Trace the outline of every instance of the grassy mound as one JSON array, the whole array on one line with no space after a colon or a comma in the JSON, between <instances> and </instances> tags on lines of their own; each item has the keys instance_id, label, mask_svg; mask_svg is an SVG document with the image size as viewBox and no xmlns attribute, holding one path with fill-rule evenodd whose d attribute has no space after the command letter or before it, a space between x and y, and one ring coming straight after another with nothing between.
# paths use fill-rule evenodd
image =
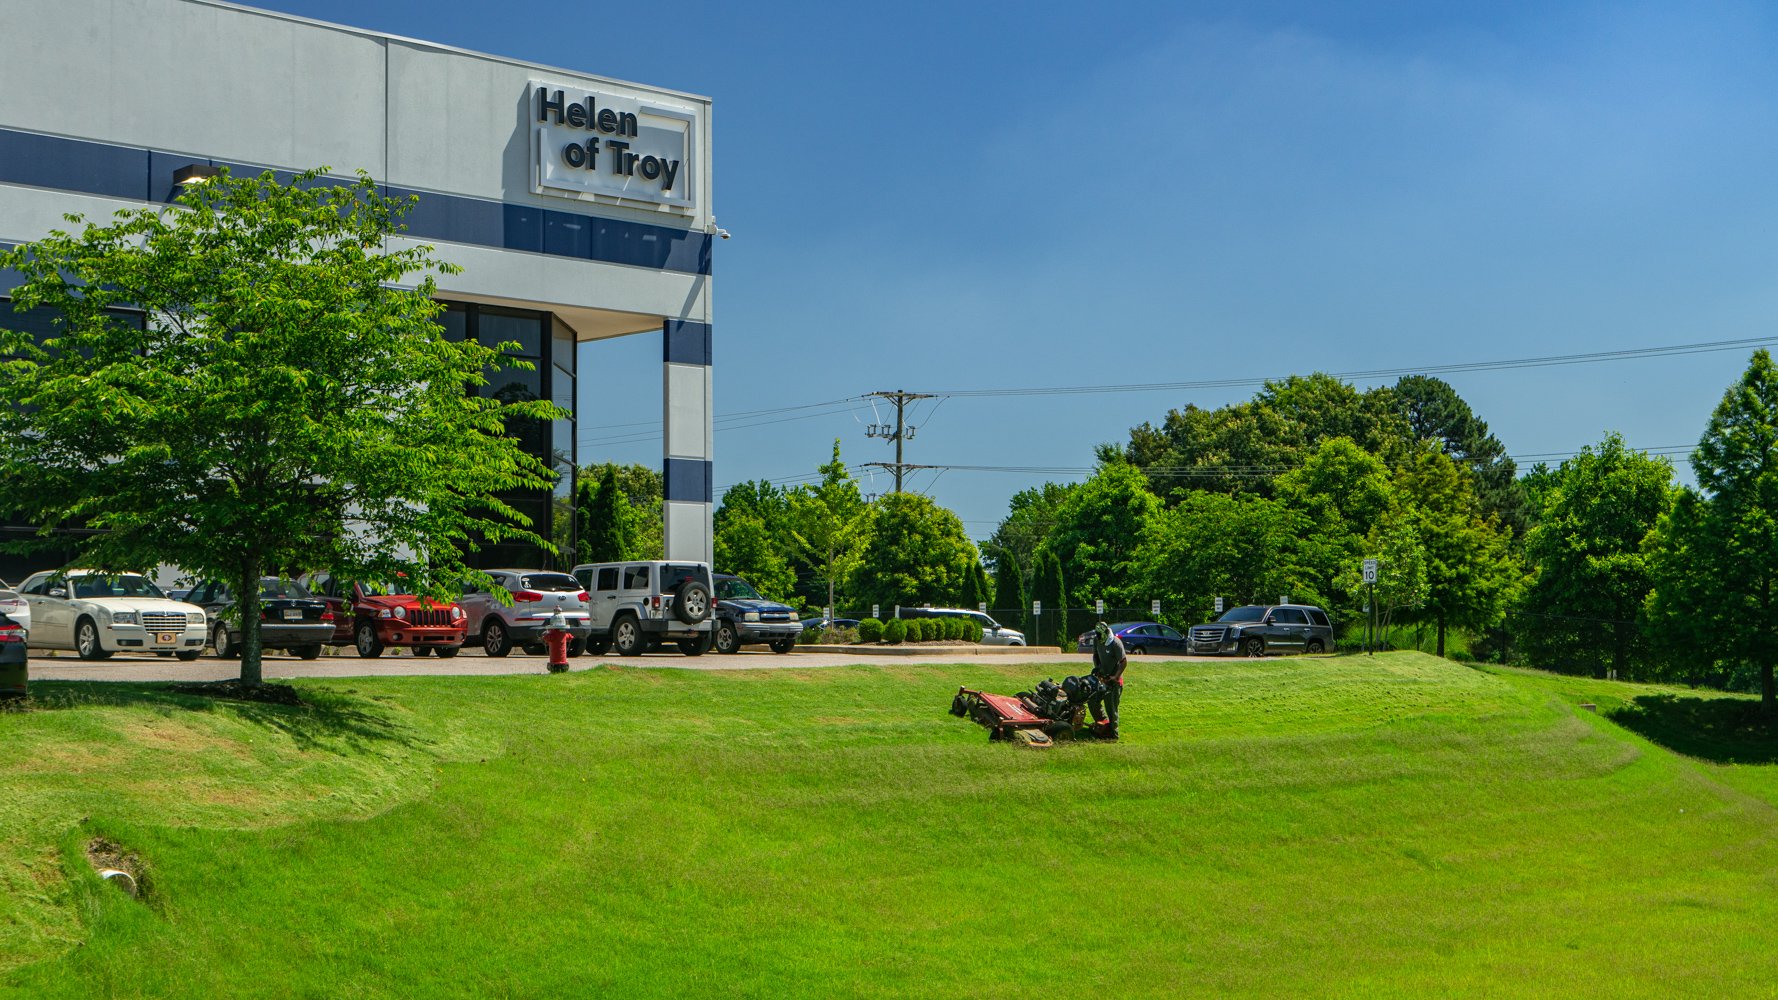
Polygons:
<instances>
[{"instance_id":1,"label":"grassy mound","mask_svg":"<svg viewBox=\"0 0 1778 1000\"><path fill-rule=\"evenodd\" d=\"M1122 742L1017 751L944 712L958 684L1010 692L1040 680L1040 668L969 665L733 672L604 669L558 677L414 678L301 684L309 708L209 703L107 685L41 685L67 707L0 717L0 740L30 766L0 772L0 807L22 820L0 834L0 869L42 898L2 913L0 955L43 959L0 978L2 996L988 996L1062 988L1106 996L1511 994L1713 996L1770 991L1778 841L1768 764L1720 767L1677 756L1572 703L1601 697L1587 682L1473 669L1409 652L1371 658L1133 665ZM156 886L151 906L86 878L70 855L97 833L139 853ZM1621 706L1653 691L1611 684Z\"/></svg>"}]
</instances>

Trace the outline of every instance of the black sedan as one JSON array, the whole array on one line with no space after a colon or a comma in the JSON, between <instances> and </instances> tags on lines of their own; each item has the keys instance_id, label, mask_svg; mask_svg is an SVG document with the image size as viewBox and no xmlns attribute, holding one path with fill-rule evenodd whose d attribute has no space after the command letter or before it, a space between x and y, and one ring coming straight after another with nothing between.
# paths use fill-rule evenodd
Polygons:
<instances>
[{"instance_id":1,"label":"black sedan","mask_svg":"<svg viewBox=\"0 0 1778 1000\"><path fill-rule=\"evenodd\" d=\"M1174 628L1154 622L1126 622L1110 625L1111 630L1124 642L1127 653L1131 655L1157 654L1184 655L1188 652L1186 637ZM1094 632L1090 630L1077 637L1077 651L1087 653L1093 652Z\"/></svg>"},{"instance_id":2,"label":"black sedan","mask_svg":"<svg viewBox=\"0 0 1778 1000\"><path fill-rule=\"evenodd\" d=\"M262 648L288 650L303 659L315 659L320 656L323 644L331 641L335 628L334 615L326 602L313 596L298 582L265 576L261 581L260 635ZM243 630L237 615L232 613L236 602L228 583L211 580L192 589L186 600L203 608L211 621L211 645L218 658L239 657Z\"/></svg>"}]
</instances>

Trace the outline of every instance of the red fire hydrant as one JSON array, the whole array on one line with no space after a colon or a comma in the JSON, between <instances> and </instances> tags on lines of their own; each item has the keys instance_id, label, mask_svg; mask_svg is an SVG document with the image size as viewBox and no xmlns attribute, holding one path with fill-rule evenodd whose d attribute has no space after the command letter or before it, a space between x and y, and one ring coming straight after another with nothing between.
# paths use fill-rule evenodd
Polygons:
<instances>
[{"instance_id":1,"label":"red fire hydrant","mask_svg":"<svg viewBox=\"0 0 1778 1000\"><path fill-rule=\"evenodd\" d=\"M545 641L548 654L547 669L551 672L566 672L569 668L567 652L571 637L565 616L559 610L546 622Z\"/></svg>"}]
</instances>

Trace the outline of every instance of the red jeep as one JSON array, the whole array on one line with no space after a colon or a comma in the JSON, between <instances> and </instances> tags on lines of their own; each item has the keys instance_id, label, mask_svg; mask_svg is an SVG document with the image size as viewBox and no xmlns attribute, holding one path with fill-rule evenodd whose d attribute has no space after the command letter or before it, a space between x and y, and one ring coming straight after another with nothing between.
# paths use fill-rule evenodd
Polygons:
<instances>
[{"instance_id":1,"label":"red jeep","mask_svg":"<svg viewBox=\"0 0 1778 1000\"><path fill-rule=\"evenodd\" d=\"M409 647L419 656L433 651L445 658L456 656L466 639L467 616L460 607L413 595L389 593L386 588L360 583L345 584L326 573L315 573L304 581L312 592L328 602L338 624L330 644L355 646L360 657L378 657L388 647Z\"/></svg>"}]
</instances>

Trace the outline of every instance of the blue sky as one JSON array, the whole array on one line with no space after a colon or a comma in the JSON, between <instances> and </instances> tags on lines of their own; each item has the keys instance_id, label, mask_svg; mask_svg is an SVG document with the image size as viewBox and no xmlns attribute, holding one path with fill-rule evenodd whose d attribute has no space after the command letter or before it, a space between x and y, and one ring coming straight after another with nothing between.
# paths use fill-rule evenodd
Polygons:
<instances>
[{"instance_id":1,"label":"blue sky","mask_svg":"<svg viewBox=\"0 0 1778 1000\"><path fill-rule=\"evenodd\" d=\"M269 0L261 6L714 97L716 214L735 237L716 247L717 414L829 401L880 389L939 390L1168 382L1485 361L1778 334L1778 8L1759 3L1591 4L1383 3L815 4L499 5L461 0ZM1573 452L1615 429L1637 448L1692 444L1747 351L1447 376L1515 455ZM1085 468L1095 446L1189 401L1211 407L1251 396L1252 386L1200 391L946 399L921 406L908 462ZM770 414L717 435L717 483L798 476L824 460L836 436L851 464L892 459L888 445L864 437L868 405ZM581 458L659 463L659 442L631 433L638 394L659 400L658 337L585 347ZM955 471L912 480L986 537L1014 491L1051 476Z\"/></svg>"}]
</instances>

